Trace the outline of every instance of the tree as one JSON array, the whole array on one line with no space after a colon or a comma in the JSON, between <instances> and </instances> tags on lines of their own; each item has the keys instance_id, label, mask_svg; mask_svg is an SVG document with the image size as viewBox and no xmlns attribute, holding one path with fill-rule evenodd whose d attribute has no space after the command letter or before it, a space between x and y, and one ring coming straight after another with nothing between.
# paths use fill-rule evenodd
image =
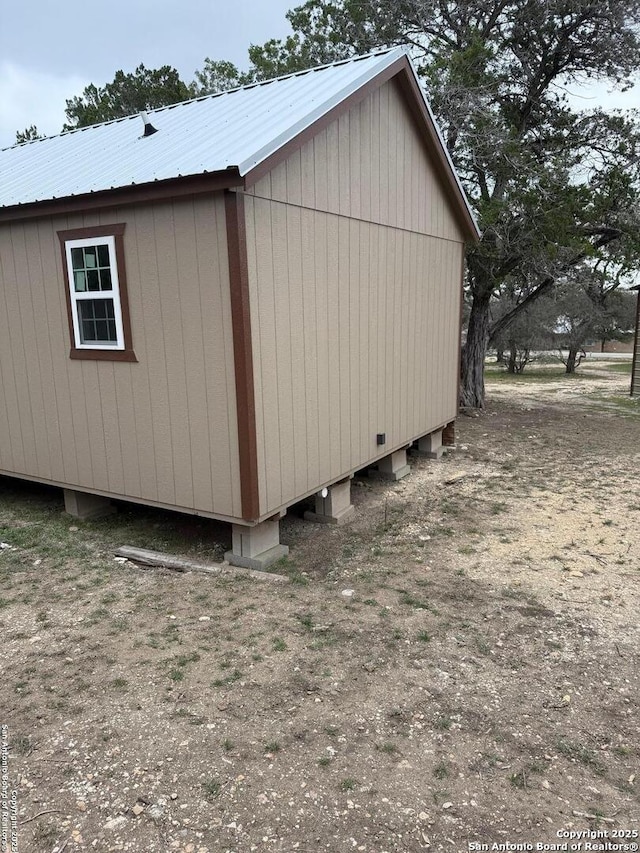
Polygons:
<instances>
[{"instance_id":1,"label":"tree","mask_svg":"<svg viewBox=\"0 0 640 853\"><path fill-rule=\"evenodd\" d=\"M640 145L638 127L628 118L599 111L576 112L566 97L566 86L588 80L605 80L622 88L640 65L640 0L360 0L311 0L287 14L295 34L285 42L270 42L251 56L257 76L267 76L284 67L322 63L388 45L409 43L455 164L483 231L482 241L467 254L467 284L472 307L462 357L461 404L472 407L484 406L484 361L488 345L526 309L585 259L602 260L626 273L637 261L640 251L637 193ZM491 303L505 288L516 293L513 310L491 323Z\"/></svg>"},{"instance_id":2,"label":"tree","mask_svg":"<svg viewBox=\"0 0 640 853\"><path fill-rule=\"evenodd\" d=\"M44 138L44 137L38 130L36 124L32 124L23 131L16 131L16 144L18 144Z\"/></svg>"},{"instance_id":3,"label":"tree","mask_svg":"<svg viewBox=\"0 0 640 853\"><path fill-rule=\"evenodd\" d=\"M557 310L554 299L543 297L518 314L512 322L493 343L500 352L508 351L507 372L520 374L524 372L527 365L536 359L536 352L551 349L553 342L553 331L557 315ZM505 293L492 304L492 317L496 319L512 311L516 304L515 295Z\"/></svg>"},{"instance_id":4,"label":"tree","mask_svg":"<svg viewBox=\"0 0 640 853\"><path fill-rule=\"evenodd\" d=\"M605 346L608 341L623 341L632 338L635 326L637 299L636 295L628 291L615 290L609 297L607 307L595 329L595 334L601 345L601 352L605 352Z\"/></svg>"},{"instance_id":5,"label":"tree","mask_svg":"<svg viewBox=\"0 0 640 853\"><path fill-rule=\"evenodd\" d=\"M554 289L554 297L542 298L542 302L551 302L554 306L554 323L561 359L565 365L567 373L573 373L585 356L584 346L591 341L600 340L603 350L605 340L622 339L632 332L635 322L635 298L630 292L618 290L619 282L613 281L601 264L585 262L573 269Z\"/></svg>"},{"instance_id":6,"label":"tree","mask_svg":"<svg viewBox=\"0 0 640 853\"><path fill-rule=\"evenodd\" d=\"M240 72L234 63L224 60L211 60L208 56L204 61L203 69L195 71L195 79L191 86L191 90L194 96L200 96L229 90L253 82L254 74L250 72Z\"/></svg>"},{"instance_id":7,"label":"tree","mask_svg":"<svg viewBox=\"0 0 640 853\"><path fill-rule=\"evenodd\" d=\"M561 361L565 364L566 374L573 374L586 355L583 347L588 340L593 337L594 331L603 314L603 308L590 298L585 288L573 276L568 278L559 287L559 297L557 301L558 316L556 329L559 340L558 350Z\"/></svg>"},{"instance_id":8,"label":"tree","mask_svg":"<svg viewBox=\"0 0 640 853\"><path fill-rule=\"evenodd\" d=\"M112 82L100 87L91 84L84 89L82 94L67 101L66 114L68 122L64 125L63 130L69 130L131 115L141 111L169 105L188 99L193 96L192 89L180 79L178 72L173 68L167 65L157 69L148 69L141 63L133 73L126 74L121 70L117 71Z\"/></svg>"},{"instance_id":9,"label":"tree","mask_svg":"<svg viewBox=\"0 0 640 853\"><path fill-rule=\"evenodd\" d=\"M273 39L262 45L251 45L248 52L251 65L251 72L256 80L264 80L304 70L314 66L326 64L344 58L344 49L340 46L335 51L329 42L322 43L312 39L307 39L296 33L282 41ZM286 14L290 20L297 20L298 9Z\"/></svg>"}]
</instances>

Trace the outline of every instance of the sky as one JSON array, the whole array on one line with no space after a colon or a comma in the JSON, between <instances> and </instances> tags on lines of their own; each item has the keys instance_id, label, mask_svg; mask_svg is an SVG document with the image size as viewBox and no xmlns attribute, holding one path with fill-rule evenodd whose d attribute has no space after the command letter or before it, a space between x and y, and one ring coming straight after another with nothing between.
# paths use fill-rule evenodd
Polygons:
<instances>
[{"instance_id":1,"label":"sky","mask_svg":"<svg viewBox=\"0 0 640 853\"><path fill-rule=\"evenodd\" d=\"M31 0L12 2L4 1L0 9L0 148L15 144L15 132L34 124L46 135L59 133L65 120L65 101L82 92L90 82L100 86L112 80L117 70L132 71L141 63L152 69L168 64L175 67L186 82L190 82L206 57L230 60L243 69L248 66L247 48L251 43L260 44L271 38L283 38L291 31L285 16L288 9L300 4L302 0L135 0L113 0L99 4L77 0ZM640 107L640 84L631 93L608 93L604 85L582 93L573 88L575 106Z\"/></svg>"},{"instance_id":2,"label":"sky","mask_svg":"<svg viewBox=\"0 0 640 853\"><path fill-rule=\"evenodd\" d=\"M82 92L90 82L100 86L112 80L117 70L132 71L142 62L149 69L167 65L175 67L186 82L190 82L206 57L230 60L241 68L249 67L247 49L251 43L260 44L271 38L282 38L291 32L285 13L302 0L132 0L112 0L100 4L77 0L27 0L16 2L3 1L0 6L0 148L15 144L15 132L36 123L41 133L48 135L59 133L65 120L65 101Z\"/></svg>"}]
</instances>

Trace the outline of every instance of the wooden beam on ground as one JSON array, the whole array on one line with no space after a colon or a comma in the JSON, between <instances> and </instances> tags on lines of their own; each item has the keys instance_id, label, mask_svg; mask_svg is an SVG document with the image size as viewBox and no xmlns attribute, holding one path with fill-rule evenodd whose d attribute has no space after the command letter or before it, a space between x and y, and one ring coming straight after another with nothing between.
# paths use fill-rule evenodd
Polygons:
<instances>
[{"instance_id":1,"label":"wooden beam on ground","mask_svg":"<svg viewBox=\"0 0 640 853\"><path fill-rule=\"evenodd\" d=\"M288 581L288 578L282 575L256 570L237 567L226 564L199 562L169 554L142 549L129 546L121 546L115 550L116 556L123 557L133 562L144 565L171 569L181 572L197 572L220 575L232 575L279 583Z\"/></svg>"}]
</instances>

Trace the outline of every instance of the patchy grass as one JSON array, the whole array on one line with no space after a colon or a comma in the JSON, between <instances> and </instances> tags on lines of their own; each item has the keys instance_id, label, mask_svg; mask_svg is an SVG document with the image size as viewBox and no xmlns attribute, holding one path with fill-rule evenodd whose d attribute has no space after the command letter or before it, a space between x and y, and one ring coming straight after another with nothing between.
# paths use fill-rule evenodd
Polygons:
<instances>
[{"instance_id":1,"label":"patchy grass","mask_svg":"<svg viewBox=\"0 0 640 853\"><path fill-rule=\"evenodd\" d=\"M222 789L221 783L216 779L210 779L202 783L202 787L208 800L214 800L219 797Z\"/></svg>"},{"instance_id":2,"label":"patchy grass","mask_svg":"<svg viewBox=\"0 0 640 853\"><path fill-rule=\"evenodd\" d=\"M412 460L412 475L399 483L353 482L355 517L336 530L307 524L292 511L281 523L292 557L273 569L299 581L280 586L246 579L145 569L113 560L112 547L126 543L213 560L230 546L225 526L122 505L121 514L101 522L77 523L63 514L59 492L0 480L0 540L12 546L0 551L0 627L4 638L3 677L10 744L10 784L20 781L20 808L28 819L49 805L59 810L22 825L21 850L52 851L78 830L85 846L114 846L125 837L132 851L215 850L294 844L304 838L327 850L352 849L353 841L389 851L420 846L423 831L434 849L466 849L469 839L497 825L508 839L551 841L568 816L567 805L628 824L637 810L637 716L635 705L638 594L635 584L640 548L637 520L640 495L630 462L637 453L636 402L623 419L609 403L627 380L620 370L603 387L571 379L511 384L490 378L488 410L478 418L458 418L456 444L440 461ZM548 835L531 836L532 815L543 798ZM106 840L105 822L122 817L120 828ZM442 482L462 470L466 476L445 489ZM346 587L356 590L352 601L340 594ZM143 813L131 812L139 796ZM553 797L539 791L544 779Z\"/></svg>"},{"instance_id":3,"label":"patchy grass","mask_svg":"<svg viewBox=\"0 0 640 853\"><path fill-rule=\"evenodd\" d=\"M557 743L557 748L560 753L571 761L578 762L587 766L599 775L605 774L605 766L596 754L594 750L579 742L571 741L560 739Z\"/></svg>"},{"instance_id":4,"label":"patchy grass","mask_svg":"<svg viewBox=\"0 0 640 853\"><path fill-rule=\"evenodd\" d=\"M506 368L498 365L485 365L485 376L487 380L498 382L505 381L520 384L541 384L561 382L573 382L577 380L594 379L599 377L584 373L579 370L573 374L567 374L563 364L541 367L527 366L522 374L509 374Z\"/></svg>"},{"instance_id":5,"label":"patchy grass","mask_svg":"<svg viewBox=\"0 0 640 853\"><path fill-rule=\"evenodd\" d=\"M215 679L211 683L214 688L217 688L229 686L242 679L243 674L239 669L234 669L231 673L223 677Z\"/></svg>"},{"instance_id":6,"label":"patchy grass","mask_svg":"<svg viewBox=\"0 0 640 853\"><path fill-rule=\"evenodd\" d=\"M607 372L631 376L632 362L630 358L629 360L622 362L613 363L609 362L606 364L606 368Z\"/></svg>"},{"instance_id":7,"label":"patchy grass","mask_svg":"<svg viewBox=\"0 0 640 853\"><path fill-rule=\"evenodd\" d=\"M627 394L606 394L602 392L592 392L587 395L587 400L590 405L605 411L609 410L613 410L624 416L628 416L632 417L640 415L640 396L631 397Z\"/></svg>"}]
</instances>

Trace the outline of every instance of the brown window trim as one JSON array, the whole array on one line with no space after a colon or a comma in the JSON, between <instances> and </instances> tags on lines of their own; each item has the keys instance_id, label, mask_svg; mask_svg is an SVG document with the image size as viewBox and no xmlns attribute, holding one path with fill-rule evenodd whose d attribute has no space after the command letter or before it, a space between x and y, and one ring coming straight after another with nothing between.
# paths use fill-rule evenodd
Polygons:
<instances>
[{"instance_id":1,"label":"brown window trim","mask_svg":"<svg viewBox=\"0 0 640 853\"><path fill-rule=\"evenodd\" d=\"M85 227L57 232L61 247L68 321L70 334L71 348L69 355L70 359L138 362L133 349L128 298L123 236L125 229L125 222L116 224ZM82 349L76 347L72 313L73 309L70 291L70 280L66 252L66 242L71 240L110 236L114 237L124 344L124 350Z\"/></svg>"}]
</instances>

